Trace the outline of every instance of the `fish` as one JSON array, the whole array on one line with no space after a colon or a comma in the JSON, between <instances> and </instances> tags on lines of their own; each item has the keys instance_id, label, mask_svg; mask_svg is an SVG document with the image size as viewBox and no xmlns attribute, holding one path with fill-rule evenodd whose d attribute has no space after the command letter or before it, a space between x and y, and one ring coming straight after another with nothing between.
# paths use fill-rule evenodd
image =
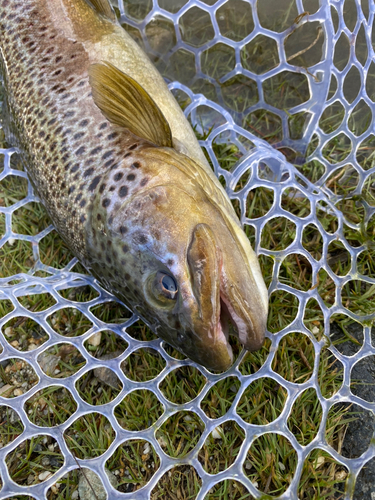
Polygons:
<instances>
[{"instance_id":1,"label":"fish","mask_svg":"<svg viewBox=\"0 0 375 500\"><path fill-rule=\"evenodd\" d=\"M194 361L210 370L226 371L234 361L229 333L236 335L245 349L252 351L261 348L265 337L268 307L268 296L257 258L242 228L228 196L209 165L191 127L163 79L146 55L120 25L108 0L0 0L0 69L4 80L3 127L7 141L18 149L32 184L58 232L77 258L105 289L112 293L145 322L155 334Z\"/></svg>"}]
</instances>

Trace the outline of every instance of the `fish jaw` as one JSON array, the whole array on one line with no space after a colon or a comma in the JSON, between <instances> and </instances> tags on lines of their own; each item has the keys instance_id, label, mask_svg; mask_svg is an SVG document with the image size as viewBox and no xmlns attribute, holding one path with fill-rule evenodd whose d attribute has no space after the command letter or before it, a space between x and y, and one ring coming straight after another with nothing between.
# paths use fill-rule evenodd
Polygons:
<instances>
[{"instance_id":1,"label":"fish jaw","mask_svg":"<svg viewBox=\"0 0 375 500\"><path fill-rule=\"evenodd\" d=\"M226 370L232 364L233 358L232 350L228 340L228 331L222 328L220 292L220 277L222 265L222 257L212 230L207 224L198 224L195 228L187 253L187 261L190 273L191 286L197 305L197 314L190 316L192 321L191 330L196 334L196 360L202 364L215 370Z\"/></svg>"},{"instance_id":2,"label":"fish jaw","mask_svg":"<svg viewBox=\"0 0 375 500\"><path fill-rule=\"evenodd\" d=\"M191 316L191 329L197 337L195 359L206 366L218 370L228 369L233 361L233 353L229 341L229 322L234 326L234 333L245 348L251 351L259 349L264 342L266 326L267 310L263 305L257 289L257 283L247 274L245 265L240 277L236 272L237 278L230 279L230 275L237 266L236 257L241 258L235 247L221 249L210 226L206 224L198 224L193 231L193 236L187 252L187 258L190 274L191 285L198 307L198 314Z\"/></svg>"}]
</instances>

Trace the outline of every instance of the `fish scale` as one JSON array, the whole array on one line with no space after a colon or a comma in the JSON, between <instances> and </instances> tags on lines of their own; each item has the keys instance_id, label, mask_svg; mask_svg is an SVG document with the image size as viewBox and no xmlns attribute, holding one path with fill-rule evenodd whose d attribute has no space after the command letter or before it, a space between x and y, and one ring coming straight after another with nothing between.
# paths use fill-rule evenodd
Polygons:
<instances>
[{"instance_id":1,"label":"fish scale","mask_svg":"<svg viewBox=\"0 0 375 500\"><path fill-rule=\"evenodd\" d=\"M128 133L116 131L114 126L104 118L92 100L86 99L91 93L87 73L89 62L82 44L71 42L64 37L52 26L47 26L41 8L32 4L25 7L20 3L13 3L8 15L2 15L1 31L4 62L9 76L6 80L6 95L8 100L9 116L15 117L15 121L9 125L32 181L58 231L80 259L88 265L85 237L87 214L91 209L96 188L103 176L126 157L132 160L130 167L136 162L136 149L144 142ZM83 103L77 111L73 108L78 102ZM22 10L23 18L12 13ZM101 195L106 186L102 183L99 187ZM6 0L1 6L9 8L9 4ZM121 165L126 173L127 162ZM35 64L36 59L40 61L40 66ZM27 68L34 68L30 73Z\"/></svg>"},{"instance_id":2,"label":"fish scale","mask_svg":"<svg viewBox=\"0 0 375 500\"><path fill-rule=\"evenodd\" d=\"M2 65L6 94L4 127L7 139L20 149L21 157L36 190L60 235L83 264L99 281L145 321L155 333L195 360L212 369L228 368L233 358L229 338L229 323L234 324L234 332L247 349L259 349L264 339L268 297L257 260L226 193L208 165L191 128L160 75L147 58L116 21L107 0L27 0L23 2L0 0L0 25Z\"/></svg>"}]
</instances>

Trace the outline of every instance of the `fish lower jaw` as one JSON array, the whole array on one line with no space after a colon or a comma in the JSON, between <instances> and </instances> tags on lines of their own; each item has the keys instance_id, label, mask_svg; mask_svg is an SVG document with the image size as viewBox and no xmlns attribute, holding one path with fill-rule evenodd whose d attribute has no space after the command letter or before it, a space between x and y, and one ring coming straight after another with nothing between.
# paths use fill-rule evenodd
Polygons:
<instances>
[{"instance_id":1,"label":"fish lower jaw","mask_svg":"<svg viewBox=\"0 0 375 500\"><path fill-rule=\"evenodd\" d=\"M254 329L250 318L248 318L248 322L245 322L235 311L229 300L222 294L220 294L220 302L221 308L220 319L221 327L228 339L229 335L229 323L233 324L233 333L239 340L242 345L248 350L255 350L259 348L258 346L254 349L253 344L255 339L252 338L251 331L254 331Z\"/></svg>"}]
</instances>

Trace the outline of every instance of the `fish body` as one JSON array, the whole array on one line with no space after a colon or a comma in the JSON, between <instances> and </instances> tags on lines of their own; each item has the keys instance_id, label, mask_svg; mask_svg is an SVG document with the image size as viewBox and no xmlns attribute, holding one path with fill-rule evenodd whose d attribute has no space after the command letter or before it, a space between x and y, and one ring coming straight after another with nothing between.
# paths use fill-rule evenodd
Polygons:
<instances>
[{"instance_id":1,"label":"fish body","mask_svg":"<svg viewBox=\"0 0 375 500\"><path fill-rule=\"evenodd\" d=\"M233 359L228 337L228 320L232 322L242 344L253 351L263 343L267 313L267 293L256 257L240 225L228 197L207 163L191 128L162 78L143 52L118 23L106 0L0 0L0 63L5 85L4 128L8 141L18 147L32 183L59 233L82 263L102 284L142 318L155 333L194 360L211 369L225 370Z\"/></svg>"}]
</instances>

